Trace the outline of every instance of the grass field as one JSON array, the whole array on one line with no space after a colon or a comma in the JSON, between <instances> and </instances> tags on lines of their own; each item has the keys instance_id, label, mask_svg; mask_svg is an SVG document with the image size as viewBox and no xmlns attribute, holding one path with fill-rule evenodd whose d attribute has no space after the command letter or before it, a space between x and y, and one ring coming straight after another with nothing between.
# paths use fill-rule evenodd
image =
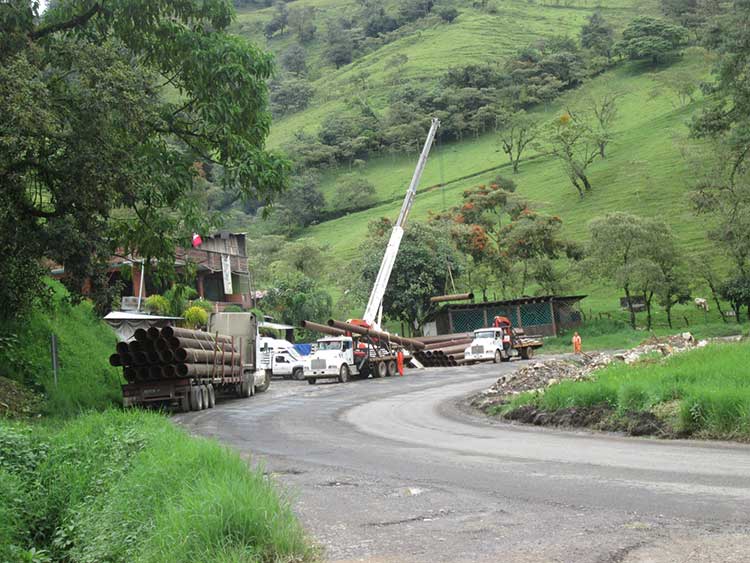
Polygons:
<instances>
[{"instance_id":1,"label":"grass field","mask_svg":"<svg viewBox=\"0 0 750 563\"><path fill-rule=\"evenodd\" d=\"M0 422L0 561L52 561L152 563L310 561L316 557L286 499L281 498L261 469L252 469L238 455L212 441L192 438L160 415L131 410L127 412L113 411L83 415L61 425L58 421L25 425Z\"/></svg>"},{"instance_id":2,"label":"grass field","mask_svg":"<svg viewBox=\"0 0 750 563\"><path fill-rule=\"evenodd\" d=\"M750 440L750 373L747 368L750 357L750 341L737 344L713 344L701 349L675 355L663 360L644 360L635 365L615 364L597 372L593 380L581 382L562 382L547 388L543 394L533 392L521 395L503 410L509 411L524 405L533 405L549 412L572 407L590 407L603 406L614 409L615 413L622 415L635 412L648 412L662 419L680 434L700 437Z\"/></svg>"}]
</instances>

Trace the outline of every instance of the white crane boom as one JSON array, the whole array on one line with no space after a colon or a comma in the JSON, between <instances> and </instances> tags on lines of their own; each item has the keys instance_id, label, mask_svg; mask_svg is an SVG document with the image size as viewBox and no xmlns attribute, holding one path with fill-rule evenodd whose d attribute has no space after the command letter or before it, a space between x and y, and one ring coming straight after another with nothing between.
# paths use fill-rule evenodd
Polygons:
<instances>
[{"instance_id":1,"label":"white crane boom","mask_svg":"<svg viewBox=\"0 0 750 563\"><path fill-rule=\"evenodd\" d=\"M404 231L404 227L415 197L417 188L427 161L428 156L440 123L437 118L433 118L431 126L410 184L405 196L399 216L394 226L374 285L364 314L363 319L367 324L379 330L380 320L379 316L384 296L397 256Z\"/></svg>"}]
</instances>

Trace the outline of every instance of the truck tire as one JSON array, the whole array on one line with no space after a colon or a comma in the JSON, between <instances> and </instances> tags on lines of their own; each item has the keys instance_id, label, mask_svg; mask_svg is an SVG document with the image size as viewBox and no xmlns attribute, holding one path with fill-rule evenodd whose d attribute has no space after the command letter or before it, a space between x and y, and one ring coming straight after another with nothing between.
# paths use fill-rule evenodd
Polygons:
<instances>
[{"instance_id":1,"label":"truck tire","mask_svg":"<svg viewBox=\"0 0 750 563\"><path fill-rule=\"evenodd\" d=\"M215 390L212 384L207 385L208 395L208 408L214 408L215 404Z\"/></svg>"},{"instance_id":2,"label":"truck tire","mask_svg":"<svg viewBox=\"0 0 750 563\"><path fill-rule=\"evenodd\" d=\"M342 364L339 371L338 381L341 383L346 383L349 381L350 375L349 366L346 364Z\"/></svg>"},{"instance_id":3,"label":"truck tire","mask_svg":"<svg viewBox=\"0 0 750 563\"><path fill-rule=\"evenodd\" d=\"M199 386L192 386L189 391L190 395L190 411L199 411L203 409L202 400L202 394Z\"/></svg>"},{"instance_id":4,"label":"truck tire","mask_svg":"<svg viewBox=\"0 0 750 563\"><path fill-rule=\"evenodd\" d=\"M317 380L315 379L317 378L307 378L307 380L308 384L313 385L315 385Z\"/></svg>"},{"instance_id":5,"label":"truck tire","mask_svg":"<svg viewBox=\"0 0 750 563\"><path fill-rule=\"evenodd\" d=\"M529 360L533 358L533 354L534 354L533 348L529 347L522 348L522 352L521 357L524 359Z\"/></svg>"},{"instance_id":6,"label":"truck tire","mask_svg":"<svg viewBox=\"0 0 750 563\"><path fill-rule=\"evenodd\" d=\"M496 350L494 355L493 362L496 364L501 362L502 360L503 362L503 356L500 350Z\"/></svg>"},{"instance_id":7,"label":"truck tire","mask_svg":"<svg viewBox=\"0 0 750 563\"><path fill-rule=\"evenodd\" d=\"M200 391L201 395L202 405L201 409L206 409L210 408L209 405L209 394L208 389L206 385L201 385L200 387Z\"/></svg>"},{"instance_id":8,"label":"truck tire","mask_svg":"<svg viewBox=\"0 0 750 563\"><path fill-rule=\"evenodd\" d=\"M387 363L387 376L390 377L397 376L398 372L397 364L395 360L389 360Z\"/></svg>"},{"instance_id":9,"label":"truck tire","mask_svg":"<svg viewBox=\"0 0 750 563\"><path fill-rule=\"evenodd\" d=\"M264 392L269 388L271 381L271 377L270 372L266 370L264 373L263 383L262 381L261 385L255 387L255 391L260 392Z\"/></svg>"},{"instance_id":10,"label":"truck tire","mask_svg":"<svg viewBox=\"0 0 750 563\"><path fill-rule=\"evenodd\" d=\"M185 394L180 397L179 402L179 411L183 413L190 411L190 391L188 390Z\"/></svg>"},{"instance_id":11,"label":"truck tire","mask_svg":"<svg viewBox=\"0 0 750 563\"><path fill-rule=\"evenodd\" d=\"M388 372L386 363L382 361L375 363L375 368L373 372L374 377L379 378L386 377Z\"/></svg>"},{"instance_id":12,"label":"truck tire","mask_svg":"<svg viewBox=\"0 0 750 563\"><path fill-rule=\"evenodd\" d=\"M294 380L300 381L305 378L304 377L304 372L303 368L295 368L293 371L292 376Z\"/></svg>"}]
</instances>

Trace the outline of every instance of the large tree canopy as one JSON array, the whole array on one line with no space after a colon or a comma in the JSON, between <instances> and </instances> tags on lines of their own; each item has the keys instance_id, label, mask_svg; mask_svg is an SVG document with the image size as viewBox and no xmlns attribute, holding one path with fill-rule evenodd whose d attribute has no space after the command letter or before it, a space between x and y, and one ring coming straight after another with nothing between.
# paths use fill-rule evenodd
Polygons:
<instances>
[{"instance_id":1,"label":"large tree canopy","mask_svg":"<svg viewBox=\"0 0 750 563\"><path fill-rule=\"evenodd\" d=\"M94 293L105 286L101 275L103 261L116 249L150 258L162 258L161 265L171 265L173 247L209 219L191 196L197 161L221 165L223 187L238 197L256 198L267 203L286 185L288 162L263 147L270 128L266 82L272 71L272 58L240 38L225 33L234 13L229 0L110 0L61 0L40 16L37 1L13 0L0 4L0 173L0 238L14 252L0 255L0 297L14 314L27 305L39 288L39 260L46 257L65 266L69 288L79 292L85 279L92 279Z\"/></svg>"}]
</instances>

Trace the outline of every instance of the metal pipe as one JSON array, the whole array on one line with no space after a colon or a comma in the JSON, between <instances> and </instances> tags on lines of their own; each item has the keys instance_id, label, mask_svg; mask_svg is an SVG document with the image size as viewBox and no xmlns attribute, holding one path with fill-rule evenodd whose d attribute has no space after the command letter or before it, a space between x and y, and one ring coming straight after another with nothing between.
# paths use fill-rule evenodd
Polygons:
<instances>
[{"instance_id":1,"label":"metal pipe","mask_svg":"<svg viewBox=\"0 0 750 563\"><path fill-rule=\"evenodd\" d=\"M136 369L132 367L125 367L123 371L123 375L126 380L130 383L136 381L137 377Z\"/></svg>"},{"instance_id":2,"label":"metal pipe","mask_svg":"<svg viewBox=\"0 0 750 563\"><path fill-rule=\"evenodd\" d=\"M456 294L436 296L431 297L430 300L431 303L437 303L449 301L457 301L470 300L474 299L474 293L464 293L462 294Z\"/></svg>"},{"instance_id":3,"label":"metal pipe","mask_svg":"<svg viewBox=\"0 0 750 563\"><path fill-rule=\"evenodd\" d=\"M221 350L215 353L213 350L204 350L188 348L178 348L173 351L174 360L178 363L213 363L215 362L221 364L223 354L223 363L230 365L239 365L239 353L235 352L233 356L230 350L222 354Z\"/></svg>"},{"instance_id":4,"label":"metal pipe","mask_svg":"<svg viewBox=\"0 0 750 563\"><path fill-rule=\"evenodd\" d=\"M212 333L188 329L168 326L161 329L161 337L169 339L173 337L183 338L187 338L195 340L203 340L213 342L215 341L227 343L231 343L232 339L228 336L220 335L217 337Z\"/></svg>"},{"instance_id":5,"label":"metal pipe","mask_svg":"<svg viewBox=\"0 0 750 563\"><path fill-rule=\"evenodd\" d=\"M116 345L116 349L118 353L122 354L129 353L129 347L127 342L118 342Z\"/></svg>"},{"instance_id":6,"label":"metal pipe","mask_svg":"<svg viewBox=\"0 0 750 563\"><path fill-rule=\"evenodd\" d=\"M181 376L210 376L214 373L219 372L219 370L214 368L214 366L209 364L192 364L180 363L176 365L176 373Z\"/></svg>"},{"instance_id":7,"label":"metal pipe","mask_svg":"<svg viewBox=\"0 0 750 563\"><path fill-rule=\"evenodd\" d=\"M425 345L425 350L429 350L438 349L450 346L470 344L472 341L472 339L466 339L452 340L430 344Z\"/></svg>"},{"instance_id":8,"label":"metal pipe","mask_svg":"<svg viewBox=\"0 0 750 563\"><path fill-rule=\"evenodd\" d=\"M467 346L462 344L463 345L457 345L440 348L439 351L446 355L450 355L456 353L463 353ZM432 350L435 351L437 350Z\"/></svg>"},{"instance_id":9,"label":"metal pipe","mask_svg":"<svg viewBox=\"0 0 750 563\"><path fill-rule=\"evenodd\" d=\"M216 347L220 351L222 350L231 352L232 348L230 343L223 342L217 343L213 341L201 340L197 340L184 337L171 337L166 340L170 349L189 348L207 350L212 350Z\"/></svg>"},{"instance_id":10,"label":"metal pipe","mask_svg":"<svg viewBox=\"0 0 750 563\"><path fill-rule=\"evenodd\" d=\"M170 348L165 350L160 350L158 353L161 359L164 364L169 364L174 362L175 356L174 352Z\"/></svg>"},{"instance_id":11,"label":"metal pipe","mask_svg":"<svg viewBox=\"0 0 750 563\"><path fill-rule=\"evenodd\" d=\"M128 350L131 354L135 354L135 353L144 351L144 347L142 342L135 340L128 342Z\"/></svg>"},{"instance_id":12,"label":"metal pipe","mask_svg":"<svg viewBox=\"0 0 750 563\"><path fill-rule=\"evenodd\" d=\"M144 352L136 352L132 355L133 359L133 362L136 367L142 367L148 365L148 355Z\"/></svg>"},{"instance_id":13,"label":"metal pipe","mask_svg":"<svg viewBox=\"0 0 750 563\"><path fill-rule=\"evenodd\" d=\"M148 374L150 379L158 379L161 377L162 371L161 366L155 365L153 365L148 368Z\"/></svg>"},{"instance_id":14,"label":"metal pipe","mask_svg":"<svg viewBox=\"0 0 750 563\"><path fill-rule=\"evenodd\" d=\"M139 341L144 341L148 339L148 334L146 330L142 328L139 328L135 330L134 335L135 339Z\"/></svg>"},{"instance_id":15,"label":"metal pipe","mask_svg":"<svg viewBox=\"0 0 750 563\"><path fill-rule=\"evenodd\" d=\"M372 336L381 340L389 340L396 343L416 349L422 349L426 346L418 341L411 339L401 337L387 333L370 329L349 323L338 321L332 319L327 322L329 326L353 333L368 336Z\"/></svg>"},{"instance_id":16,"label":"metal pipe","mask_svg":"<svg viewBox=\"0 0 750 563\"><path fill-rule=\"evenodd\" d=\"M120 354L120 361L122 366L131 366L133 362L133 358L132 355L126 352L127 353Z\"/></svg>"},{"instance_id":17,"label":"metal pipe","mask_svg":"<svg viewBox=\"0 0 750 563\"><path fill-rule=\"evenodd\" d=\"M427 344L449 341L450 340L457 340L469 338L473 338L473 332L466 332L464 333L454 333L442 335L432 336L415 337L412 339Z\"/></svg>"},{"instance_id":18,"label":"metal pipe","mask_svg":"<svg viewBox=\"0 0 750 563\"><path fill-rule=\"evenodd\" d=\"M161 367L161 369L162 377L166 379L174 378L176 375L176 369L174 365L166 365Z\"/></svg>"},{"instance_id":19,"label":"metal pipe","mask_svg":"<svg viewBox=\"0 0 750 563\"><path fill-rule=\"evenodd\" d=\"M346 336L346 331L321 324L309 321L301 321L301 327L305 329L319 332L325 334L336 336Z\"/></svg>"},{"instance_id":20,"label":"metal pipe","mask_svg":"<svg viewBox=\"0 0 750 563\"><path fill-rule=\"evenodd\" d=\"M150 327L147 331L147 336L149 340L155 341L159 339L160 337L161 330L159 328L155 327Z\"/></svg>"},{"instance_id":21,"label":"metal pipe","mask_svg":"<svg viewBox=\"0 0 750 563\"><path fill-rule=\"evenodd\" d=\"M135 369L134 367L136 374L136 381L142 381L146 379L147 379L147 368L141 367L136 367Z\"/></svg>"},{"instance_id":22,"label":"metal pipe","mask_svg":"<svg viewBox=\"0 0 750 563\"><path fill-rule=\"evenodd\" d=\"M120 353L116 353L109 356L109 361L110 365L115 367L119 367L123 365L121 359Z\"/></svg>"}]
</instances>

